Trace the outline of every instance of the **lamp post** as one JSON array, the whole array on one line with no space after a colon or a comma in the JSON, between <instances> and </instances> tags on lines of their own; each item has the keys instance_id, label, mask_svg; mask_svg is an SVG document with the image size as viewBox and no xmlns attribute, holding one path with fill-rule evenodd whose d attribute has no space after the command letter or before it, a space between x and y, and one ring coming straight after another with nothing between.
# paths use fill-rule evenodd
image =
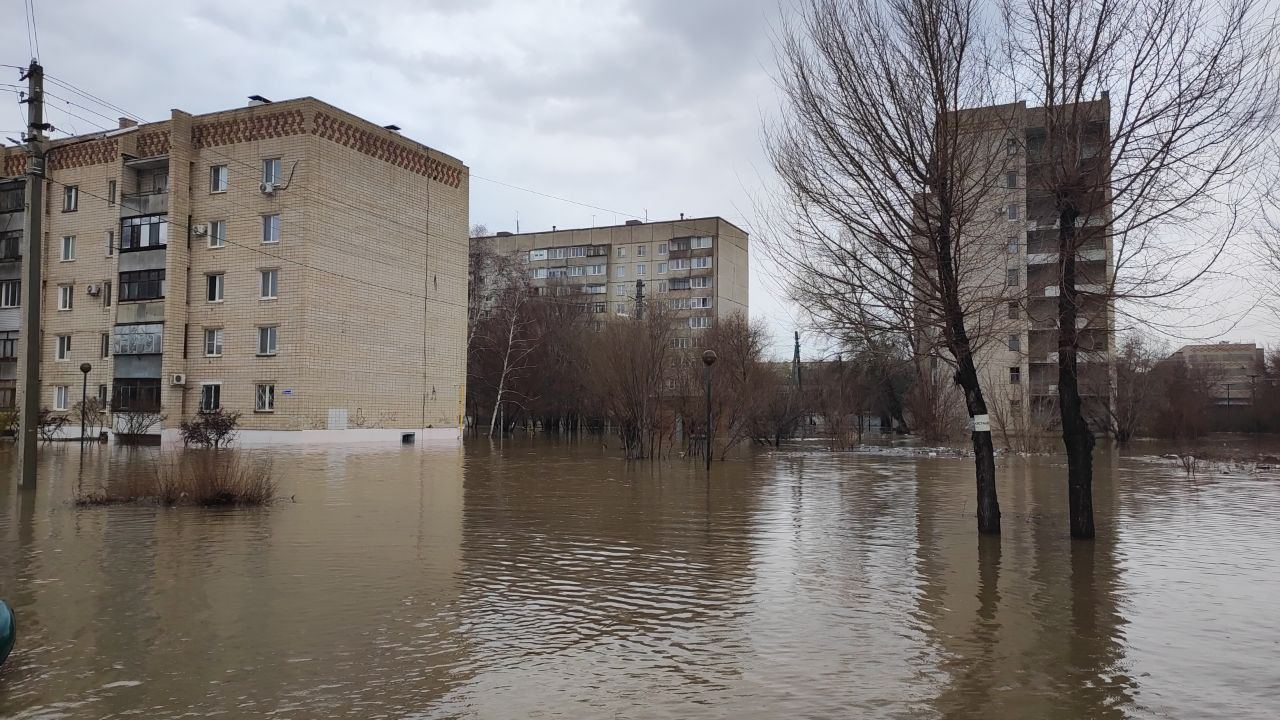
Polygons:
<instances>
[{"instance_id":1,"label":"lamp post","mask_svg":"<svg viewBox=\"0 0 1280 720\"><path fill-rule=\"evenodd\" d=\"M91 371L92 367L90 363L86 362L81 364L79 368L82 373L82 401L80 406L81 426L80 441L81 451L83 452L85 438L86 420L87 384L87 374Z\"/></svg>"},{"instance_id":2,"label":"lamp post","mask_svg":"<svg viewBox=\"0 0 1280 720\"><path fill-rule=\"evenodd\" d=\"M705 381L706 409L705 443L706 469L710 471L712 452L712 404L711 391L712 365L717 361L717 354L712 350L708 349L703 352L702 359L706 367Z\"/></svg>"}]
</instances>

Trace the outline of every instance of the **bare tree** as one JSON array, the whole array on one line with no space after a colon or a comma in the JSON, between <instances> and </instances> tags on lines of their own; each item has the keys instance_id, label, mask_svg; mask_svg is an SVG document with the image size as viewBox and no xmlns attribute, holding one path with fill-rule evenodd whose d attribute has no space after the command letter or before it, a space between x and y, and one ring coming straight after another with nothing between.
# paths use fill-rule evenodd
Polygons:
<instances>
[{"instance_id":1,"label":"bare tree","mask_svg":"<svg viewBox=\"0 0 1280 720\"><path fill-rule=\"evenodd\" d=\"M700 345L717 353L718 359L712 373L713 422L712 435L718 442L721 460L725 458L733 448L750 439L758 426L758 419L765 409L769 398L758 390L769 372L764 361L766 330L762 324L749 322L740 312L719 319L713 327L702 334ZM688 366L700 378L705 371L700 363ZM697 387L696 378L689 386Z\"/></svg>"},{"instance_id":2,"label":"bare tree","mask_svg":"<svg viewBox=\"0 0 1280 720\"><path fill-rule=\"evenodd\" d=\"M1095 535L1091 494L1093 440L1080 390L1080 309L1090 301L1150 301L1182 291L1207 271L1238 227L1238 181L1253 169L1263 142L1275 125L1277 101L1275 28L1260 0L1228 0L1224 5L1208 0L1002 0L1016 92L1035 98L1042 107L1043 136L1028 141L1028 185L1043 189L1047 223L1056 227L1058 391L1062 435L1067 454L1071 536L1090 539ZM1115 267L1109 277L1086 277L1078 262L1080 250L1101 240L1114 247ZM1178 226L1195 228L1201 234L1190 243L1162 230ZM1219 210L1224 226L1215 233L1198 220Z\"/></svg>"},{"instance_id":3,"label":"bare tree","mask_svg":"<svg viewBox=\"0 0 1280 720\"><path fill-rule=\"evenodd\" d=\"M651 458L660 455L660 442L672 425L672 414L665 396L671 386L675 358L671 349L674 326L673 320L660 304L656 304L641 318L604 321L601 332L593 336L590 348L591 382L596 405L603 416L617 428L627 459Z\"/></svg>"},{"instance_id":4,"label":"bare tree","mask_svg":"<svg viewBox=\"0 0 1280 720\"><path fill-rule=\"evenodd\" d=\"M493 375L494 397L489 427L489 436L493 437L504 405L515 392L515 384L532 367L530 357L538 345L539 339L535 334L537 327L530 313L533 289L525 283L515 283L507 288L497 300L483 326L487 336L480 346L480 352L489 352L497 361L496 371Z\"/></svg>"},{"instance_id":5,"label":"bare tree","mask_svg":"<svg viewBox=\"0 0 1280 720\"><path fill-rule=\"evenodd\" d=\"M1120 341L1115 361L1115 398L1104 408L1109 416L1106 423L1094 421L1094 426L1110 426L1115 440L1119 442L1127 442L1150 424L1152 408L1160 401L1161 389L1155 369L1160 362L1170 354L1166 345L1153 343L1150 339L1138 332L1131 332Z\"/></svg>"},{"instance_id":6,"label":"bare tree","mask_svg":"<svg viewBox=\"0 0 1280 720\"><path fill-rule=\"evenodd\" d=\"M768 150L786 191L784 216L768 248L788 277L791 294L821 330L838 337L881 343L907 336L915 356L942 356L952 367L970 416L986 421L988 410L974 356L996 328L1006 302L1003 261L993 263L991 199L1000 167L990 148L990 137L1010 122L1001 109L961 112L994 104L988 57L976 0L804 0L799 20L783 28L777 49L785 106L784 119L767 133ZM999 533L999 516L991 433L979 423L973 432L979 532Z\"/></svg>"}]
</instances>

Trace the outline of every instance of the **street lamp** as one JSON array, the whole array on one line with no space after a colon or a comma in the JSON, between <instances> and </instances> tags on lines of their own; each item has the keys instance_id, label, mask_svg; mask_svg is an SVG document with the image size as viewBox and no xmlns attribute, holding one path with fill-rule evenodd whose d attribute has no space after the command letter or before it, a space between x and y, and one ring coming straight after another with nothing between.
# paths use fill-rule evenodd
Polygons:
<instances>
[{"instance_id":1,"label":"street lamp","mask_svg":"<svg viewBox=\"0 0 1280 720\"><path fill-rule=\"evenodd\" d=\"M86 425L87 375L91 371L92 367L90 363L84 361L79 368L82 373L82 401L80 406L81 424L80 445L83 453Z\"/></svg>"},{"instance_id":2,"label":"street lamp","mask_svg":"<svg viewBox=\"0 0 1280 720\"><path fill-rule=\"evenodd\" d=\"M707 349L702 354L702 359L706 367L705 382L706 406L705 448L706 460L706 469L710 471L712 450L712 406L711 389L712 365L717 361L717 355L713 350Z\"/></svg>"}]
</instances>

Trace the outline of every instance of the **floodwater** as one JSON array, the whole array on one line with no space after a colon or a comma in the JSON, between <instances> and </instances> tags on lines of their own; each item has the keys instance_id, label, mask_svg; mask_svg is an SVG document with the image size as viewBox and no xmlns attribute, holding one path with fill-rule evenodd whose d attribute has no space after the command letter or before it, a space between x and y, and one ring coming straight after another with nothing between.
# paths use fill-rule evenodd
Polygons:
<instances>
[{"instance_id":1,"label":"floodwater","mask_svg":"<svg viewBox=\"0 0 1280 720\"><path fill-rule=\"evenodd\" d=\"M686 461L627 465L592 441L573 446L518 440L499 450L481 442L462 449L327 447L280 451L272 456L285 500L264 509L73 508L75 483L145 471L156 451L90 448L82 462L75 445L49 446L41 456L45 481L34 495L0 482L0 595L16 608L21 636L0 674L0 716L21 718L336 717L381 718L863 718L1276 718L1280 713L1280 479L1268 472L1187 476L1170 461L1099 453L1095 486L1099 540L1074 544L1066 537L1064 468L1057 458L998 459L1004 534L997 540L979 540L974 531L972 463L965 460L796 450L718 464L710 476ZM13 478L13 456L5 448L0 463Z\"/></svg>"}]
</instances>

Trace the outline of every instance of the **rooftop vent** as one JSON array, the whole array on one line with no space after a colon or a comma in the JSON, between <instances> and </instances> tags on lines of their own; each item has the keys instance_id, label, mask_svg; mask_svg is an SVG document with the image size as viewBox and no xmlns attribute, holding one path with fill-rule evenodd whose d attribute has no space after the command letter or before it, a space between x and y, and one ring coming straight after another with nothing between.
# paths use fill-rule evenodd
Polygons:
<instances>
[{"instance_id":1,"label":"rooftop vent","mask_svg":"<svg viewBox=\"0 0 1280 720\"><path fill-rule=\"evenodd\" d=\"M389 124L382 127L392 132L398 133L401 131L401 127L397 125L393 124Z\"/></svg>"},{"instance_id":2,"label":"rooftop vent","mask_svg":"<svg viewBox=\"0 0 1280 720\"><path fill-rule=\"evenodd\" d=\"M248 97L249 101L248 106L253 106L269 104L272 102L264 97L260 95L252 95Z\"/></svg>"},{"instance_id":3,"label":"rooftop vent","mask_svg":"<svg viewBox=\"0 0 1280 720\"><path fill-rule=\"evenodd\" d=\"M136 127L138 123L134 120L130 118L124 117L119 117L118 120L118 128L123 129L132 127Z\"/></svg>"},{"instance_id":4,"label":"rooftop vent","mask_svg":"<svg viewBox=\"0 0 1280 720\"><path fill-rule=\"evenodd\" d=\"M513 233L506 231L500 231L496 233L496 237L512 237Z\"/></svg>"},{"instance_id":5,"label":"rooftop vent","mask_svg":"<svg viewBox=\"0 0 1280 720\"><path fill-rule=\"evenodd\" d=\"M642 221L635 219L630 219L632 220L627 220L625 224L629 226L634 225L643 225Z\"/></svg>"}]
</instances>

